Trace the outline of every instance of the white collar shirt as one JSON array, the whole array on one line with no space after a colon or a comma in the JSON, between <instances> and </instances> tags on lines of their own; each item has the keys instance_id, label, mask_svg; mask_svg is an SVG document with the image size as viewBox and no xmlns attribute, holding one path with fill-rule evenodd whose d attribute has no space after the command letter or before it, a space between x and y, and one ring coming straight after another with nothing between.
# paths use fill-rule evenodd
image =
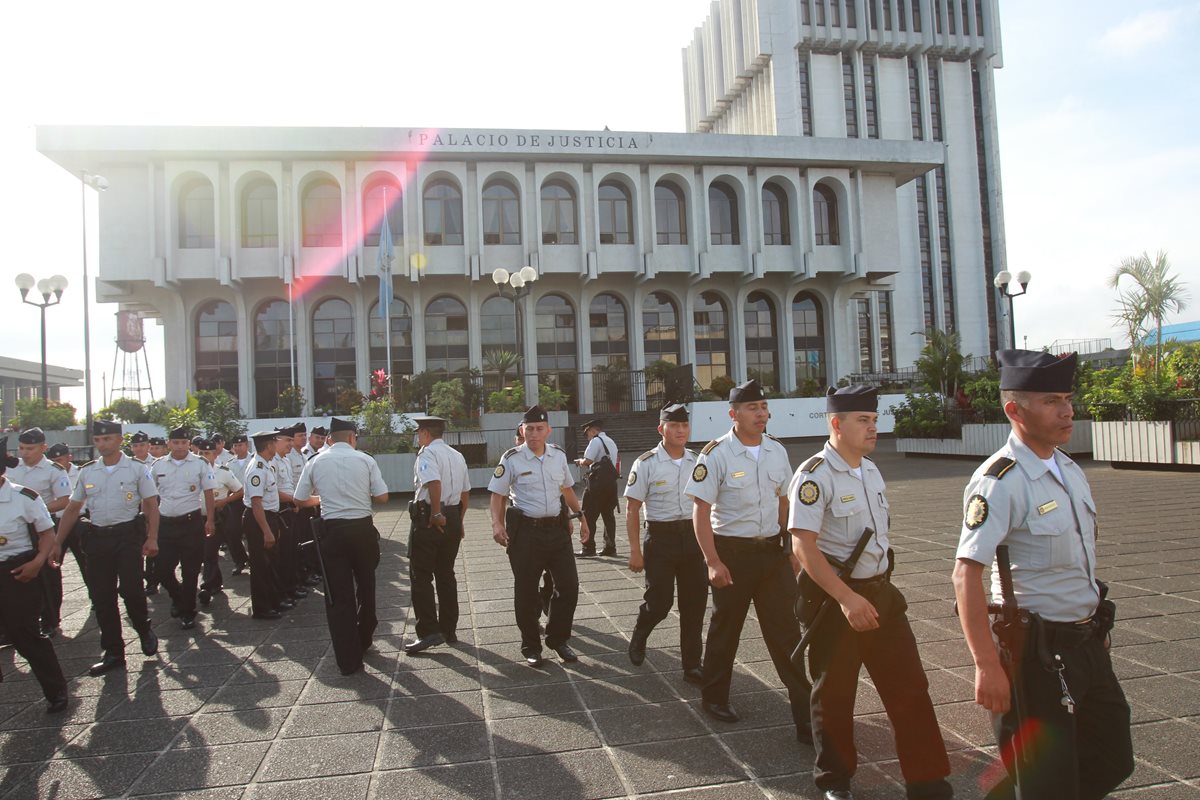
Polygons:
<instances>
[{"instance_id":1,"label":"white collar shirt","mask_svg":"<svg viewBox=\"0 0 1200 800\"><path fill-rule=\"evenodd\" d=\"M307 464L293 495L297 501L306 500L315 495L321 498L321 518L346 520L361 519L372 515L372 497L387 494L388 490L376 460L368 454L355 450L347 442L337 442L327 451L321 452Z\"/></svg>"},{"instance_id":2,"label":"white collar shirt","mask_svg":"<svg viewBox=\"0 0 1200 800\"><path fill-rule=\"evenodd\" d=\"M57 499L70 496L71 490L70 479L66 470L44 456L32 466L26 465L23 460L17 466L9 468L6 473L9 479L21 486L29 488L37 492L44 502L48 504Z\"/></svg>"},{"instance_id":3,"label":"white collar shirt","mask_svg":"<svg viewBox=\"0 0 1200 800\"><path fill-rule=\"evenodd\" d=\"M158 497L158 489L145 464L121 453L118 461L111 469L107 468L101 458L81 466L79 479L71 495L71 500L86 503L92 524L98 527L106 527L129 522L136 518L143 499Z\"/></svg>"},{"instance_id":4,"label":"white collar shirt","mask_svg":"<svg viewBox=\"0 0 1200 800\"><path fill-rule=\"evenodd\" d=\"M0 487L0 562L37 548L36 543L30 534L28 526L32 525L39 533L53 529L53 522L43 500L31 489L21 492L26 488L6 477Z\"/></svg>"},{"instance_id":5,"label":"white collar shirt","mask_svg":"<svg viewBox=\"0 0 1200 800\"><path fill-rule=\"evenodd\" d=\"M573 488L575 482L564 451L556 445L547 443L542 457L535 456L525 443L506 451L493 473L487 489L492 493L509 496L513 506L525 516L533 518L558 517L561 507L561 493L563 488Z\"/></svg>"},{"instance_id":6,"label":"white collar shirt","mask_svg":"<svg viewBox=\"0 0 1200 800\"><path fill-rule=\"evenodd\" d=\"M199 456L189 452L181 462L169 456L158 460L149 468L160 496L160 514L164 517L177 517L204 510L204 491L215 489L218 485L211 466Z\"/></svg>"},{"instance_id":7,"label":"white collar shirt","mask_svg":"<svg viewBox=\"0 0 1200 800\"><path fill-rule=\"evenodd\" d=\"M272 459L256 455L250 458L247 464L243 482L244 489L243 502L246 508L252 508L254 497L260 497L264 511L278 512L280 507L280 500L278 490L278 483Z\"/></svg>"},{"instance_id":8,"label":"white collar shirt","mask_svg":"<svg viewBox=\"0 0 1200 800\"><path fill-rule=\"evenodd\" d=\"M779 497L785 497L792 470L784 446L769 435L762 436L758 458L753 458L731 428L729 432L707 445L701 452L684 492L691 497L711 504L710 520L715 535L739 538L763 538L779 535Z\"/></svg>"},{"instance_id":9,"label":"white collar shirt","mask_svg":"<svg viewBox=\"0 0 1200 800\"><path fill-rule=\"evenodd\" d=\"M420 449L414 467L415 500L429 502L429 492L427 484L432 481L439 481L441 485L441 506L459 505L461 493L470 491L469 471L464 456L448 445L440 438L436 438L427 446Z\"/></svg>"},{"instance_id":10,"label":"white collar shirt","mask_svg":"<svg viewBox=\"0 0 1200 800\"><path fill-rule=\"evenodd\" d=\"M688 480L698 460L697 454L685 448L680 465L676 465L661 443L654 448L636 459L629 469L624 496L628 499L638 500L644 504L645 520L657 522L691 520L694 503L685 493Z\"/></svg>"}]
</instances>

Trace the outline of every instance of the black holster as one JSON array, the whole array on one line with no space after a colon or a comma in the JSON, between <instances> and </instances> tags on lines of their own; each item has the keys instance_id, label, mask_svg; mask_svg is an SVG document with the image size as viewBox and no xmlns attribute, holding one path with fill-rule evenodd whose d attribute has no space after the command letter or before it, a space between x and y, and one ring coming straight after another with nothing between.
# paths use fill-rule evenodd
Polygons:
<instances>
[{"instance_id":1,"label":"black holster","mask_svg":"<svg viewBox=\"0 0 1200 800\"><path fill-rule=\"evenodd\" d=\"M818 612L828 596L824 589L811 577L807 570L801 569L797 577L798 595L795 610L796 616L802 628L807 628L812 625ZM828 562L837 573L845 569L845 563L827 554L823 554Z\"/></svg>"},{"instance_id":2,"label":"black holster","mask_svg":"<svg viewBox=\"0 0 1200 800\"><path fill-rule=\"evenodd\" d=\"M504 521L507 535L510 543L517 537L520 527L520 523L522 516L521 512L511 505L505 510Z\"/></svg>"},{"instance_id":3,"label":"black holster","mask_svg":"<svg viewBox=\"0 0 1200 800\"><path fill-rule=\"evenodd\" d=\"M1105 582L1096 580L1099 591L1100 600L1094 616L1097 627L1097 637L1103 641L1109 635L1115 624L1115 602L1107 598L1109 587Z\"/></svg>"},{"instance_id":4,"label":"black holster","mask_svg":"<svg viewBox=\"0 0 1200 800\"><path fill-rule=\"evenodd\" d=\"M411 520L415 523L418 528L428 528L431 523L431 505L426 501L418 501L414 500L409 502L408 511Z\"/></svg>"}]
</instances>

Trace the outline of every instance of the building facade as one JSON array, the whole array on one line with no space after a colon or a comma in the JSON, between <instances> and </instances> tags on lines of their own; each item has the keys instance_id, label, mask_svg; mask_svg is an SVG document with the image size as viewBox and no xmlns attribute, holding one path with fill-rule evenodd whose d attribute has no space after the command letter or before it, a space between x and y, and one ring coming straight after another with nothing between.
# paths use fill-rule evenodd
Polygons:
<instances>
[{"instance_id":1,"label":"building facade","mask_svg":"<svg viewBox=\"0 0 1200 800\"><path fill-rule=\"evenodd\" d=\"M268 414L291 384L304 388L311 410L330 409L341 388L368 389L372 371L385 368L389 322L392 375L484 373L484 385L499 383L498 351L517 353L527 398L540 382L563 390L575 411L602 410L616 383L659 361L688 365L702 389L723 375L738 381L754 375L776 392L813 391L850 374L890 372L915 360L925 322L961 331L966 352L986 352L996 326L987 271L1003 261L998 228L980 208L987 181L977 181L970 197L952 145L974 135L972 58L987 64L988 36L967 35L975 54L933 32L881 48L870 28L840 28L835 42L826 16L820 39L793 4L724 0L685 53L689 134L512 130L41 127L38 149L69 170L103 174L110 187L100 198L100 272L96 297L157 319L165 328L167 398L178 399L189 389L223 387L238 397L246 414ZM390 320L380 318L379 245L385 223L395 247ZM491 273L526 266L539 274L525 297L500 296ZM842 60L851 65L855 102L833 102L841 80ZM795 97L800 64L808 64L811 109ZM919 108L907 106L914 67ZM877 94L861 88L869 62ZM947 87L930 100L929 75ZM984 258L988 230L999 261ZM851 116L864 135L848 133Z\"/></svg>"}]
</instances>

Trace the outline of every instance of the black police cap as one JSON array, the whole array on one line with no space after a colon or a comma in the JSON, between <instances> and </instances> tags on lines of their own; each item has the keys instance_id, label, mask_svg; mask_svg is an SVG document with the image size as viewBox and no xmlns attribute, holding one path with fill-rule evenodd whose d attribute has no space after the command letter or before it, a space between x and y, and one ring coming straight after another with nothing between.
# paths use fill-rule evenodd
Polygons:
<instances>
[{"instance_id":1,"label":"black police cap","mask_svg":"<svg viewBox=\"0 0 1200 800\"><path fill-rule=\"evenodd\" d=\"M142 431L137 431L130 435L130 443L133 444L147 443L151 441L149 435Z\"/></svg>"},{"instance_id":2,"label":"black police cap","mask_svg":"<svg viewBox=\"0 0 1200 800\"><path fill-rule=\"evenodd\" d=\"M830 387L827 393L827 412L832 413L859 412L877 412L878 406L878 389L866 385L859 384L838 389Z\"/></svg>"},{"instance_id":3,"label":"black police cap","mask_svg":"<svg viewBox=\"0 0 1200 800\"><path fill-rule=\"evenodd\" d=\"M729 403L739 403L761 401L766 399L762 387L756 379L751 379L746 382L731 389L729 395Z\"/></svg>"},{"instance_id":4,"label":"black police cap","mask_svg":"<svg viewBox=\"0 0 1200 800\"><path fill-rule=\"evenodd\" d=\"M682 404L673 404L663 407L660 411L660 422L689 422L689 417L687 407Z\"/></svg>"},{"instance_id":5,"label":"black police cap","mask_svg":"<svg viewBox=\"0 0 1200 800\"><path fill-rule=\"evenodd\" d=\"M165 437L150 437L149 444L153 446L166 446L166 441Z\"/></svg>"},{"instance_id":6,"label":"black police cap","mask_svg":"<svg viewBox=\"0 0 1200 800\"><path fill-rule=\"evenodd\" d=\"M330 423L329 430L331 434L334 433L346 431L356 432L357 428L356 423L352 420L343 420L332 416Z\"/></svg>"},{"instance_id":7,"label":"black police cap","mask_svg":"<svg viewBox=\"0 0 1200 800\"><path fill-rule=\"evenodd\" d=\"M218 433L214 433L209 439L215 444L219 442L224 444L225 438L222 434Z\"/></svg>"},{"instance_id":8,"label":"black police cap","mask_svg":"<svg viewBox=\"0 0 1200 800\"><path fill-rule=\"evenodd\" d=\"M246 434L239 434L234 436L229 440L229 444L248 443L248 438Z\"/></svg>"},{"instance_id":9,"label":"black police cap","mask_svg":"<svg viewBox=\"0 0 1200 800\"><path fill-rule=\"evenodd\" d=\"M167 437L169 439L185 439L190 441L193 437L191 429L186 427L179 427L168 432Z\"/></svg>"},{"instance_id":10,"label":"black police cap","mask_svg":"<svg viewBox=\"0 0 1200 800\"><path fill-rule=\"evenodd\" d=\"M53 459L66 455L70 456L70 447L65 443L56 443L48 448L46 452L47 457Z\"/></svg>"},{"instance_id":11,"label":"black police cap","mask_svg":"<svg viewBox=\"0 0 1200 800\"><path fill-rule=\"evenodd\" d=\"M19 443L26 444L38 444L45 443L46 439L44 432L40 427L33 427L21 432L18 437Z\"/></svg>"},{"instance_id":12,"label":"black police cap","mask_svg":"<svg viewBox=\"0 0 1200 800\"><path fill-rule=\"evenodd\" d=\"M604 426L603 420L597 419L593 419L586 422L581 426L581 430L585 431L592 427L596 427L602 430Z\"/></svg>"},{"instance_id":13,"label":"black police cap","mask_svg":"<svg viewBox=\"0 0 1200 800\"><path fill-rule=\"evenodd\" d=\"M327 436L329 431L323 426L315 426L310 432L311 434L321 436Z\"/></svg>"},{"instance_id":14,"label":"black police cap","mask_svg":"<svg viewBox=\"0 0 1200 800\"><path fill-rule=\"evenodd\" d=\"M425 428L433 428L435 429L440 427L444 428L447 423L447 420L443 418L431 416L427 416L418 420L416 424L418 429Z\"/></svg>"},{"instance_id":15,"label":"black police cap","mask_svg":"<svg viewBox=\"0 0 1200 800\"><path fill-rule=\"evenodd\" d=\"M215 450L215 445L212 440L198 437L194 443L199 451L210 451Z\"/></svg>"},{"instance_id":16,"label":"black police cap","mask_svg":"<svg viewBox=\"0 0 1200 800\"><path fill-rule=\"evenodd\" d=\"M996 358L1000 368L1000 390L1005 391L1068 393L1073 392L1078 353L1071 353L1060 357L1041 351L1011 349L996 351Z\"/></svg>"},{"instance_id":17,"label":"black police cap","mask_svg":"<svg viewBox=\"0 0 1200 800\"><path fill-rule=\"evenodd\" d=\"M280 435L279 431L275 430L269 431L261 431L251 434L250 437L254 441L256 448L264 445L270 442L274 442Z\"/></svg>"},{"instance_id":18,"label":"black police cap","mask_svg":"<svg viewBox=\"0 0 1200 800\"><path fill-rule=\"evenodd\" d=\"M291 426L290 431L292 435L299 433L307 433L307 427L305 422L301 421Z\"/></svg>"},{"instance_id":19,"label":"black police cap","mask_svg":"<svg viewBox=\"0 0 1200 800\"><path fill-rule=\"evenodd\" d=\"M527 409L523 416L522 421L524 423L548 422L548 415L546 411L538 405L533 405Z\"/></svg>"},{"instance_id":20,"label":"black police cap","mask_svg":"<svg viewBox=\"0 0 1200 800\"><path fill-rule=\"evenodd\" d=\"M190 443L191 445L199 447L201 442L205 441L205 437L198 435L191 438Z\"/></svg>"},{"instance_id":21,"label":"black police cap","mask_svg":"<svg viewBox=\"0 0 1200 800\"><path fill-rule=\"evenodd\" d=\"M113 421L103 420L93 420L92 427L92 436L98 436L115 434L120 435L122 432L122 424Z\"/></svg>"}]
</instances>

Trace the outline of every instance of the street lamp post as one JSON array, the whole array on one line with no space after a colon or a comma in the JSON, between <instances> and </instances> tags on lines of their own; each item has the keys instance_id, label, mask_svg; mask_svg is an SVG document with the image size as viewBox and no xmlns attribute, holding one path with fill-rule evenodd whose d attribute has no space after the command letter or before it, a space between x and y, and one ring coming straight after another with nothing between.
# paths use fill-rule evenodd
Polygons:
<instances>
[{"instance_id":1,"label":"street lamp post","mask_svg":"<svg viewBox=\"0 0 1200 800\"><path fill-rule=\"evenodd\" d=\"M505 268L498 268L492 272L492 279L497 288L499 296L511 299L514 304L516 327L516 339L518 351L519 366L522 370L522 386L525 382L524 370L520 365L524 364L523 333L521 302L523 298L529 295L533 284L539 277L536 269L530 266L526 266L517 271L510 274Z\"/></svg>"},{"instance_id":2,"label":"street lamp post","mask_svg":"<svg viewBox=\"0 0 1200 800\"><path fill-rule=\"evenodd\" d=\"M22 302L39 308L41 321L41 396L43 409L48 408L48 387L46 333L46 309L60 303L62 294L69 282L63 275L55 275L50 278L37 281L27 273L22 273L16 276L15 283L21 294ZM28 300L28 292L35 287L42 298L41 302Z\"/></svg>"},{"instance_id":3,"label":"street lamp post","mask_svg":"<svg viewBox=\"0 0 1200 800\"><path fill-rule=\"evenodd\" d=\"M1011 292L1009 288L1013 279L1012 274L1007 271L1003 271L995 276L994 285L1004 297L1008 298L1010 339L1011 347L1016 348L1015 322L1013 304L1013 298L1024 295L1031 280L1031 274L1028 270L1017 273L1016 280L1022 289L1018 292Z\"/></svg>"},{"instance_id":4,"label":"street lamp post","mask_svg":"<svg viewBox=\"0 0 1200 800\"><path fill-rule=\"evenodd\" d=\"M99 193L105 191L109 185L107 180L102 176L89 173L85 170L81 170L81 220L82 242L83 292L84 310L83 314L85 358L85 417L86 435L91 437L92 421L92 398L90 356L89 291L86 221L86 187L90 186Z\"/></svg>"}]
</instances>

